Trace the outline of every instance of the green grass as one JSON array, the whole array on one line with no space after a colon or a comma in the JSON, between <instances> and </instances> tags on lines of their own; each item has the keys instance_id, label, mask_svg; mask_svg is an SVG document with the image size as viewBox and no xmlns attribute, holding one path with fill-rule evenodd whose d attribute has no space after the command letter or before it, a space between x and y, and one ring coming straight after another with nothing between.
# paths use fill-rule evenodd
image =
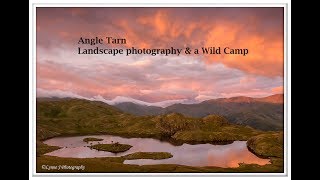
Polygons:
<instances>
[{"instance_id":1,"label":"green grass","mask_svg":"<svg viewBox=\"0 0 320 180\"><path fill-rule=\"evenodd\" d=\"M60 149L62 147L55 146L51 146L47 145L40 141L37 141L36 144L36 155L37 157L44 154Z\"/></svg>"},{"instance_id":2,"label":"green grass","mask_svg":"<svg viewBox=\"0 0 320 180\"><path fill-rule=\"evenodd\" d=\"M90 141L102 141L103 139L91 137L87 137L89 138L84 138L83 141L88 143Z\"/></svg>"},{"instance_id":3,"label":"green grass","mask_svg":"<svg viewBox=\"0 0 320 180\"><path fill-rule=\"evenodd\" d=\"M163 159L167 159L172 157L174 156L170 153L166 152L138 152L130 154L129 154L122 157L128 160L139 159L152 159L156 160Z\"/></svg>"},{"instance_id":4,"label":"green grass","mask_svg":"<svg viewBox=\"0 0 320 180\"><path fill-rule=\"evenodd\" d=\"M124 152L130 149L133 146L126 144L114 143L112 144L97 144L90 146L91 148L101 151L106 151L114 153Z\"/></svg>"},{"instance_id":5,"label":"green grass","mask_svg":"<svg viewBox=\"0 0 320 180\"><path fill-rule=\"evenodd\" d=\"M284 147L282 146L284 145L283 138L283 132L276 132L272 133L268 133L255 136L251 138L247 141L247 145L250 150L255 154L262 157L272 157L283 158Z\"/></svg>"},{"instance_id":6,"label":"green grass","mask_svg":"<svg viewBox=\"0 0 320 180\"><path fill-rule=\"evenodd\" d=\"M224 132L212 132L206 131L208 132L200 131L183 131L181 132L177 132L173 137L174 139L186 142L216 142L233 141L242 139L240 135L232 133Z\"/></svg>"},{"instance_id":7,"label":"green grass","mask_svg":"<svg viewBox=\"0 0 320 180\"><path fill-rule=\"evenodd\" d=\"M205 123L204 128L201 128L197 130L178 131L171 137L177 140L187 142L212 142L241 141L247 140L250 138L263 132L259 131L247 126L242 126L225 123L218 121L213 120L209 121L207 121L209 120L204 118L203 120Z\"/></svg>"}]
</instances>

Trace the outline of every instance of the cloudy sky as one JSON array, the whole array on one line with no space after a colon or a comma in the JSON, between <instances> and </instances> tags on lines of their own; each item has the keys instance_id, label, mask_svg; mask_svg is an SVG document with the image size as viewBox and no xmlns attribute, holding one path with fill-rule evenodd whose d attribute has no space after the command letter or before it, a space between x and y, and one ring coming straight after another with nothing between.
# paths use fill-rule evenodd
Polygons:
<instances>
[{"instance_id":1,"label":"cloudy sky","mask_svg":"<svg viewBox=\"0 0 320 180\"><path fill-rule=\"evenodd\" d=\"M150 103L163 102L197 102L214 98L240 96L262 97L283 92L283 8L37 8L37 20L36 24L37 40L37 96L65 96L91 98L99 98L107 100L120 99L134 99ZM166 48L170 47L181 48L185 47L198 48L205 46L216 46L238 48L248 48L250 53L246 56L228 55L151 56L147 55L132 56L88 55L77 55L79 37L91 38L109 36L127 39L127 45L102 46L106 48L129 48L133 46L137 48Z\"/></svg>"}]
</instances>

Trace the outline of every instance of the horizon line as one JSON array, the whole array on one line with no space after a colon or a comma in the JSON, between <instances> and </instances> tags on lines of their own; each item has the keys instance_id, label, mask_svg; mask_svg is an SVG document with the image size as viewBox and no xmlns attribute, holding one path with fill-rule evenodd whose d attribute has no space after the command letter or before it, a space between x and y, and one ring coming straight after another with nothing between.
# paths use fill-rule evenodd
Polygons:
<instances>
[{"instance_id":1,"label":"horizon line","mask_svg":"<svg viewBox=\"0 0 320 180\"><path fill-rule=\"evenodd\" d=\"M165 108L172 105L177 104L199 104L207 101L216 100L226 99L239 98L243 97L253 99L262 99L278 95L284 95L284 93L276 93L278 94L274 94L266 96L260 97L240 96L225 97L215 98L205 100L201 101L196 101L192 102L192 100L183 99L169 100L161 101L152 103L136 99L129 97L121 96L117 96L114 98L110 100L105 99L101 96L93 96L92 98L82 97L84 96L74 97L67 97L69 96L64 97L54 96L46 97L42 96L38 97L36 95L36 99L82 99L92 101L96 101L105 103L109 105L115 105L123 103L132 103L137 105L148 106L152 106ZM120 97L127 98L127 100L123 100L118 102L112 102L118 98L122 98ZM168 104L166 105L159 105L161 104ZM110 101L110 102L106 102L106 101ZM176 102L176 103L173 102L177 101ZM187 102L182 102L185 101Z\"/></svg>"}]
</instances>

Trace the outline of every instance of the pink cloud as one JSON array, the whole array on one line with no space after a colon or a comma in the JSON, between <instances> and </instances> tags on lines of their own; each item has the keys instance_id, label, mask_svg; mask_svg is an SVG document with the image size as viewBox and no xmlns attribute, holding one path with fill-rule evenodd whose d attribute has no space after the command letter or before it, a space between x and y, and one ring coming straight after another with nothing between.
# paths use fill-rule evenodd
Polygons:
<instances>
[{"instance_id":1,"label":"pink cloud","mask_svg":"<svg viewBox=\"0 0 320 180\"><path fill-rule=\"evenodd\" d=\"M125 37L128 43L123 47L154 48L163 48L173 46L181 48L185 46L189 46L193 48L199 48L203 46L216 46L236 48L246 48L250 50L248 56L212 55L204 56L200 58L209 63L217 62L252 74L267 76L283 76L283 8L226 8L222 9L214 8L210 9L196 8L181 8L177 9L169 8L136 9L120 8L115 9L105 8L83 8L59 8L46 9L46 11L39 9L38 12L37 26L42 29L38 31L38 45L43 46L62 44L68 44L71 48L75 48L76 43L81 36L88 37L103 37L107 36L120 37ZM236 19L232 14L238 14Z\"/></svg>"},{"instance_id":2,"label":"pink cloud","mask_svg":"<svg viewBox=\"0 0 320 180\"><path fill-rule=\"evenodd\" d=\"M283 37L283 8L183 8L146 8L142 9L136 8L129 9L125 8L37 8L37 88L54 92L70 92L88 98L100 95L102 97L109 100L119 96L133 98L148 102L157 102L175 100L201 101L212 98L236 96L241 95L259 97L283 92ZM190 56L182 55L178 57L172 56L165 57L137 56L119 56L115 57L104 55L80 55L76 53L79 37L95 37L100 36L126 37L128 43L124 45L111 45L106 47L124 48L133 46L141 48L164 48L172 46L177 47L228 46L238 48L244 47L250 50L249 56L228 56L224 55Z\"/></svg>"}]
</instances>

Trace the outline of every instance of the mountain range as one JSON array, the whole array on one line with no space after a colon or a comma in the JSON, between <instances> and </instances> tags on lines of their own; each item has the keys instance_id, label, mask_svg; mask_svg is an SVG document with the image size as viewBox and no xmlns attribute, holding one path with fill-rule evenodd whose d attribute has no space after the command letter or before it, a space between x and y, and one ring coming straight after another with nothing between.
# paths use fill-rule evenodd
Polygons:
<instances>
[{"instance_id":1,"label":"mountain range","mask_svg":"<svg viewBox=\"0 0 320 180\"><path fill-rule=\"evenodd\" d=\"M186 116L192 117L196 117L201 118L211 114L221 115L228 119L232 123L244 125L248 125L255 128L263 130L279 130L283 129L284 109L283 103L284 99L283 94L274 95L262 98L254 98L242 96L229 98L222 98L209 100L196 104L174 104L166 107L150 106L139 104L131 102L124 102L116 104L114 106L125 112L132 114L141 116L150 115L158 115L172 113L180 113Z\"/></svg>"},{"instance_id":2,"label":"mountain range","mask_svg":"<svg viewBox=\"0 0 320 180\"><path fill-rule=\"evenodd\" d=\"M96 101L100 101L100 103L105 104L127 113L139 116L160 115L175 113L179 113L188 117L202 118L211 115L219 115L224 117L231 123L250 126L257 129L264 130L282 130L284 121L284 103L283 105L284 98L282 93L262 98L254 98L242 96L229 98L223 98L207 100L199 103L191 104L176 103L168 106L167 105L162 107L153 105L147 105L142 101L137 100L133 101L129 98L119 98L109 103L102 98L86 99L90 102ZM38 101L55 101L62 98L60 97L51 97L47 98L37 98ZM66 99L74 99L74 97L70 97ZM80 97L75 99L84 99ZM155 103L148 103L151 104L159 104Z\"/></svg>"}]
</instances>

